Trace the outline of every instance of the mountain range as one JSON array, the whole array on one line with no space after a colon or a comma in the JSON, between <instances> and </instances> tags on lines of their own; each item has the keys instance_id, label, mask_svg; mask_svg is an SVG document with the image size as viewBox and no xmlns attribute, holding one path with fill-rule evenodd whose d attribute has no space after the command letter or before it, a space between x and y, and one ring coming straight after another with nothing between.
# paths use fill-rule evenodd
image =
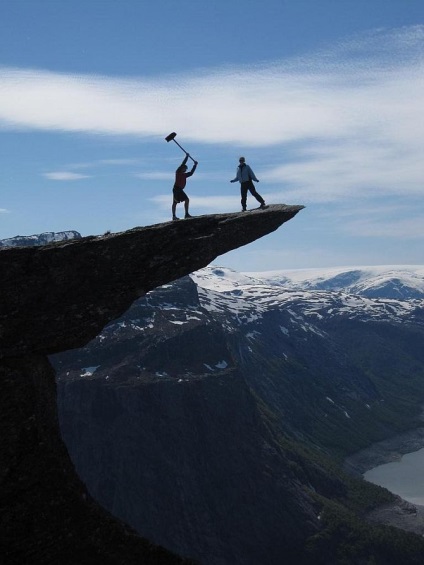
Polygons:
<instances>
[{"instance_id":1,"label":"mountain range","mask_svg":"<svg viewBox=\"0 0 424 565\"><path fill-rule=\"evenodd\" d=\"M422 266L384 266L344 268L311 269L311 270L304 269L292 271L279 271L245 274L254 278L259 277L260 281L275 285L282 286L289 290L316 290L341 291L371 298L386 298L399 300L424 298L424 270Z\"/></svg>"},{"instance_id":2,"label":"mountain range","mask_svg":"<svg viewBox=\"0 0 424 565\"><path fill-rule=\"evenodd\" d=\"M379 441L422 426L422 403L424 399L424 267L367 267L241 274L214 264L153 290L133 303L124 315L110 323L88 345L50 357L57 374L59 416L62 434L76 468L94 498L116 516L133 526L141 535L170 550L208 565L253 565L289 563L421 563L424 549L419 536L369 523L370 511L383 506L398 512L399 504L391 493L342 472L345 458ZM410 529L422 535L424 529L418 518Z\"/></svg>"},{"instance_id":3,"label":"mountain range","mask_svg":"<svg viewBox=\"0 0 424 565\"><path fill-rule=\"evenodd\" d=\"M11 238L0 240L0 247L8 248L11 247L29 247L45 245L49 243L72 240L81 238L81 234L73 229L69 231L53 232L45 232L41 234L36 234L28 236L15 236Z\"/></svg>"}]
</instances>

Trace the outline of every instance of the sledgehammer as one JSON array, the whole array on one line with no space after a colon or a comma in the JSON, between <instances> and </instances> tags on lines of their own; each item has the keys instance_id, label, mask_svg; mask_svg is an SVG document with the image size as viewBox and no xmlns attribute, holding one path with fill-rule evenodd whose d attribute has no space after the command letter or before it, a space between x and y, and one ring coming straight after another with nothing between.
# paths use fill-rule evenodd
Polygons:
<instances>
[{"instance_id":1,"label":"sledgehammer","mask_svg":"<svg viewBox=\"0 0 424 565\"><path fill-rule=\"evenodd\" d=\"M175 131L171 133L164 139L168 142L172 140L173 141L188 155L193 162L195 162L195 161L185 150L175 139L176 135L177 135Z\"/></svg>"}]
</instances>

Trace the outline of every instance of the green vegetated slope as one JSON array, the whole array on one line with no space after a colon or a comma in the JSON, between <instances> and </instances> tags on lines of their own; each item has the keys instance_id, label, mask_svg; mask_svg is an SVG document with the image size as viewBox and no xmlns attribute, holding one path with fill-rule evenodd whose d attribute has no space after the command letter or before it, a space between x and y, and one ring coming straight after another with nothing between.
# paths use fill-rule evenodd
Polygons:
<instances>
[{"instance_id":1,"label":"green vegetated slope","mask_svg":"<svg viewBox=\"0 0 424 565\"><path fill-rule=\"evenodd\" d=\"M388 491L348 476L341 471L341 460L347 455L371 443L418 425L424 390L424 360L421 319L412 324L344 317L315 319L313 329L302 311L302 300L287 307L276 306L257 316L253 307L243 313L222 298L218 308L215 296L205 295L187 278L157 290L135 303L129 312L84 348L55 356L62 431L77 470L96 499L114 514L131 524L145 537L183 555L194 557L205 563L257 564L262 563L420 563L424 554L424 543L419 537L397 529L367 524L364 519L372 508L395 500Z\"/></svg>"}]
</instances>

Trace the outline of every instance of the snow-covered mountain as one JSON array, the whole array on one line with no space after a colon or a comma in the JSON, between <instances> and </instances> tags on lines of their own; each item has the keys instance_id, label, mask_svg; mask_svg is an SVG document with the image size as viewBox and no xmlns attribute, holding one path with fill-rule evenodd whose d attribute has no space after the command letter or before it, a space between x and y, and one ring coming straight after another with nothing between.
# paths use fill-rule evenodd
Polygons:
<instances>
[{"instance_id":1,"label":"snow-covered mountain","mask_svg":"<svg viewBox=\"0 0 424 565\"><path fill-rule=\"evenodd\" d=\"M283 270L255 273L244 273L245 276L264 282L293 290L319 290L342 291L372 298L388 298L397 299L424 298L424 265L403 265L401 266L347 267L320 269Z\"/></svg>"},{"instance_id":2,"label":"snow-covered mountain","mask_svg":"<svg viewBox=\"0 0 424 565\"><path fill-rule=\"evenodd\" d=\"M0 247L23 247L44 245L50 243L82 238L79 232L72 230L68 231L56 232L45 232L41 234L37 234L28 236L16 236L11 238L0 240Z\"/></svg>"},{"instance_id":3,"label":"snow-covered mountain","mask_svg":"<svg viewBox=\"0 0 424 565\"><path fill-rule=\"evenodd\" d=\"M423 286L423 267L375 268L356 272L364 290L355 294L350 291L351 285L335 290L321 290L325 282L353 269L314 272L308 277L291 272L291 279L287 274L239 273L227 268L211 266L155 290L139 300L118 320L108 325L95 340L78 352L60 356L59 379L68 380L83 378L113 378L114 374L125 375L132 380L149 378L190 380L195 375L216 375L230 368L239 369L251 387L259 392L262 398L280 414L286 428L328 448L347 452L367 445L366 436L375 441L408 425L418 415L419 407L406 411L396 396L404 393L404 378L413 392L409 401L414 402L424 384L424 298L393 299L384 297L395 279L402 288L412 288L412 279L418 297ZM314 411L304 402L303 393L313 399ZM356 423L354 428L346 424L346 418ZM370 290L383 296L369 297ZM335 443L332 430L340 436ZM329 430L329 437L317 420Z\"/></svg>"},{"instance_id":4,"label":"snow-covered mountain","mask_svg":"<svg viewBox=\"0 0 424 565\"><path fill-rule=\"evenodd\" d=\"M78 472L98 501L114 514L128 522L143 535L181 554L192 554L206 564L233 564L281 563L281 555L270 555L264 548L276 548L282 532L293 537L300 528L288 534L296 507L304 507L301 501L294 502L285 489L296 491L295 484L340 501L344 489L333 475L319 474L315 461L304 466L289 443L282 452L275 442L282 434L290 443L340 459L379 440L420 425L424 392L424 308L422 267L330 270L320 272L240 273L214 265L149 292L84 348L55 355L52 360L57 372L59 408L62 432ZM415 288L414 298L393 299L385 295L395 279L399 288ZM258 559L246 548L245 539L266 552ZM355 284L361 282L363 291L352 292L354 276L342 274L356 271ZM335 289L322 289L325 282L340 277ZM274 517L288 505L289 517ZM177 537L174 533L174 524L181 525ZM217 531L225 523L225 535ZM371 288L377 296L366 295Z\"/></svg>"},{"instance_id":5,"label":"snow-covered mountain","mask_svg":"<svg viewBox=\"0 0 424 565\"><path fill-rule=\"evenodd\" d=\"M337 289L325 290L320 288L337 276L352 273L353 269L306 272L264 273L239 273L228 268L209 266L184 278L154 290L138 300L120 319L108 325L95 340L79 351L79 362L75 365L75 355L71 353L72 367L68 372L68 377L77 378L94 375L112 376L115 367L129 375L138 376L148 374L154 378L184 378L196 374L212 374L236 366L261 384L257 371L282 383L302 366L302 378L309 380L313 374L319 376L320 399L338 397L344 413L349 405L353 413L378 401L385 396L370 379L364 358L369 358L382 379L381 386L385 386L384 375L395 368L406 374L413 363L409 356L421 356L424 329L424 272L424 267L378 267L362 271L355 269L363 290L352 293L353 284L339 285ZM384 296L397 280L399 288L414 288L417 298L392 299ZM299 403L299 415L305 410L299 398L293 404ZM274 403L273 393L267 394L267 401ZM312 378L309 393L318 383ZM393 357L393 365L388 369L388 359ZM123 351L125 355L126 369L121 357ZM360 391L353 391L360 380ZM188 343L188 351L179 342ZM403 365L394 360L403 358Z\"/></svg>"},{"instance_id":6,"label":"snow-covered mountain","mask_svg":"<svg viewBox=\"0 0 424 565\"><path fill-rule=\"evenodd\" d=\"M199 288L204 300L206 308L218 310L224 308L229 314L241 316L248 311L257 317L267 310L283 307L288 310L295 307L308 323L325 318L329 319L333 317L358 318L364 321L414 321L423 304L424 294L424 267L379 267L363 269L344 269L288 271L279 271L264 273L239 273L227 268L210 266L190 275ZM418 324L422 320L418 315Z\"/></svg>"}]
</instances>

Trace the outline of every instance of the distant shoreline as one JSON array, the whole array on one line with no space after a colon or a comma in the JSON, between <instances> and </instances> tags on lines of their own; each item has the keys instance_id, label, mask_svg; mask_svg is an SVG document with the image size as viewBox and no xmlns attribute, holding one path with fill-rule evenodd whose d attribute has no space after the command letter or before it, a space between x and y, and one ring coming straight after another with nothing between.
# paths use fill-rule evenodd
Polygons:
<instances>
[{"instance_id":1,"label":"distant shoreline","mask_svg":"<svg viewBox=\"0 0 424 565\"><path fill-rule=\"evenodd\" d=\"M383 464L400 460L403 455L417 451L424 447L424 427L419 427L376 443L366 448L355 453L344 460L343 467L344 471L350 474L362 476L366 471Z\"/></svg>"},{"instance_id":2,"label":"distant shoreline","mask_svg":"<svg viewBox=\"0 0 424 565\"><path fill-rule=\"evenodd\" d=\"M383 464L400 460L404 454L416 452L424 447L424 426L403 433L374 444L352 455L345 459L343 467L348 474L362 477L365 472ZM387 525L424 536L424 506L410 503L394 493L395 498L393 502L378 507L372 510L366 517L367 522Z\"/></svg>"}]
</instances>

